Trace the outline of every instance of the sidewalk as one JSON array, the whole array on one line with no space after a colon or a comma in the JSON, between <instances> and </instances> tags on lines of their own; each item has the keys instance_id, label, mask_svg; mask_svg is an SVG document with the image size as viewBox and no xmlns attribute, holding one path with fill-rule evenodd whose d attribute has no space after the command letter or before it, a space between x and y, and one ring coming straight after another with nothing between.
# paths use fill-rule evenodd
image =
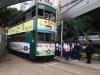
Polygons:
<instances>
[{"instance_id":1,"label":"sidewalk","mask_svg":"<svg viewBox=\"0 0 100 75\"><path fill-rule=\"evenodd\" d=\"M92 63L90 64L85 63L86 61L87 60L82 60L78 61L68 60L69 61L62 59L64 58L58 57L60 58L56 58L56 60L69 64L75 65L88 68L90 69L99 70L100 72L100 61L92 61Z\"/></svg>"}]
</instances>

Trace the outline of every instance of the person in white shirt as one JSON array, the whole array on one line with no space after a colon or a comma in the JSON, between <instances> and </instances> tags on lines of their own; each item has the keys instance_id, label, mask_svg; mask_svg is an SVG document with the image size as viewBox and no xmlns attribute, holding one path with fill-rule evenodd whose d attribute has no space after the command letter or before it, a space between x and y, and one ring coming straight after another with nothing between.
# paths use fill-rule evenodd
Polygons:
<instances>
[{"instance_id":1,"label":"person in white shirt","mask_svg":"<svg viewBox=\"0 0 100 75\"><path fill-rule=\"evenodd\" d=\"M70 56L70 48L71 50L70 45L68 42L64 44L65 56L66 60L68 60Z\"/></svg>"},{"instance_id":2,"label":"person in white shirt","mask_svg":"<svg viewBox=\"0 0 100 75\"><path fill-rule=\"evenodd\" d=\"M57 42L55 46L56 46L55 53L56 58L58 55L59 57L59 43Z\"/></svg>"}]
</instances>

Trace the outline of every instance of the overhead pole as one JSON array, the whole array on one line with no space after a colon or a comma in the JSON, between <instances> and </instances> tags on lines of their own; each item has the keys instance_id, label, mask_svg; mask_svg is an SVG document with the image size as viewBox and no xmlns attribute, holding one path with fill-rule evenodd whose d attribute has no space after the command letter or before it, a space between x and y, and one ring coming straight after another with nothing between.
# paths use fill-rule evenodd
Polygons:
<instances>
[{"instance_id":1,"label":"overhead pole","mask_svg":"<svg viewBox=\"0 0 100 75\"><path fill-rule=\"evenodd\" d=\"M61 57L63 57L63 21L61 21Z\"/></svg>"},{"instance_id":2,"label":"overhead pole","mask_svg":"<svg viewBox=\"0 0 100 75\"><path fill-rule=\"evenodd\" d=\"M58 0L58 7L57 7L57 23L59 26L61 26L61 29L60 29L61 30L61 34L60 34L60 46L61 46L60 55L61 57L63 57L63 21L58 20L58 15L61 14L61 0ZM58 22L59 21L59 22ZM59 24L58 23L59 23Z\"/></svg>"}]
</instances>

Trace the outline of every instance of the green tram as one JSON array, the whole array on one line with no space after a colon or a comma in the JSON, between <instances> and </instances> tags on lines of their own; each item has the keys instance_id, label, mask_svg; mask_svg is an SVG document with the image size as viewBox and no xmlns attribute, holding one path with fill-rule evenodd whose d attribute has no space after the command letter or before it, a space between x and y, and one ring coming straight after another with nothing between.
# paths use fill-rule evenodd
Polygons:
<instances>
[{"instance_id":1,"label":"green tram","mask_svg":"<svg viewBox=\"0 0 100 75\"><path fill-rule=\"evenodd\" d=\"M8 28L7 39L8 44L8 48L13 51L18 53L25 54L29 56L29 58L37 58L44 57L42 58L46 57L46 58L50 57L54 57L55 51L55 39L56 25L55 20L56 22L56 10L52 7L48 5L42 3L38 3L34 5L27 10L23 13L19 15L10 21L8 22L8 26L12 26Z\"/></svg>"}]
</instances>

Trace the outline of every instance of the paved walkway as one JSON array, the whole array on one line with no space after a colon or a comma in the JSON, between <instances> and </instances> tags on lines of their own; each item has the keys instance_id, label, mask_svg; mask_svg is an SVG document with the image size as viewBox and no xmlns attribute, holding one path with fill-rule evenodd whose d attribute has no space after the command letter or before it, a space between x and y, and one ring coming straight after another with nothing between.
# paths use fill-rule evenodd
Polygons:
<instances>
[{"instance_id":1,"label":"paved walkway","mask_svg":"<svg viewBox=\"0 0 100 75\"><path fill-rule=\"evenodd\" d=\"M100 60L98 61L92 61L92 64L88 64L84 62L86 62L86 60L82 60L78 61L68 60L69 61L62 59L64 58L58 57L60 58L56 58L56 60L69 64L77 65L80 66L92 69L99 70L100 72Z\"/></svg>"},{"instance_id":2,"label":"paved walkway","mask_svg":"<svg viewBox=\"0 0 100 75\"><path fill-rule=\"evenodd\" d=\"M25 59L19 57L11 54L7 54L7 55L2 61L1 63L0 61L0 75L100 75L100 70L97 70L84 67L70 64L71 63L66 64L68 63L64 63L60 61L43 62L42 61L38 62L36 62Z\"/></svg>"}]
</instances>

